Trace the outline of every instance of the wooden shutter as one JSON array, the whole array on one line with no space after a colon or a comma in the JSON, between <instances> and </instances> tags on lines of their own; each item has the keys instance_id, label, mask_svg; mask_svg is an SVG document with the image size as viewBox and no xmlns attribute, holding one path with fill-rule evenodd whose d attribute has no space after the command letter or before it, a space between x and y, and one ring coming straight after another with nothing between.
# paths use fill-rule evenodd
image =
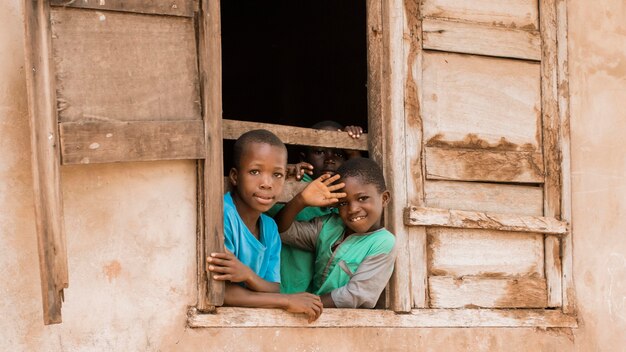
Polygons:
<instances>
[{"instance_id":1,"label":"wooden shutter","mask_svg":"<svg viewBox=\"0 0 626 352\"><path fill-rule=\"evenodd\" d=\"M184 159L203 159L198 162L199 222L198 241L206 251L217 251L223 249L222 220L222 186L221 73L218 1L171 0L165 1L25 1L26 42L29 102L32 131L33 159L44 316L45 324L61 322L62 290L68 287L67 262L63 225L59 165L137 161ZM200 295L198 306L202 311L223 303L223 284L207 279L203 251L198 258Z\"/></svg>"},{"instance_id":2,"label":"wooden shutter","mask_svg":"<svg viewBox=\"0 0 626 352\"><path fill-rule=\"evenodd\" d=\"M407 163L407 203L404 220L409 256L410 305L416 308L547 308L562 306L562 277L560 239L568 235L568 225L561 220L562 171L561 164L563 132L560 127L557 85L556 1L530 0L490 1L426 0L419 2L405 2L404 52L407 65L405 92L405 138L397 143L404 143Z\"/></svg>"}]
</instances>

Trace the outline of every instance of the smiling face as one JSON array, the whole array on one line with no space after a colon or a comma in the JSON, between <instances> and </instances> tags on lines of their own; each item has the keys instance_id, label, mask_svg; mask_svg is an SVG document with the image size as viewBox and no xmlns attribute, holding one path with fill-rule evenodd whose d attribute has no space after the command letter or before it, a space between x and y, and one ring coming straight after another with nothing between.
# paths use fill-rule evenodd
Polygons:
<instances>
[{"instance_id":1,"label":"smiling face","mask_svg":"<svg viewBox=\"0 0 626 352\"><path fill-rule=\"evenodd\" d=\"M241 155L240 161L236 168L230 170L230 181L236 189L232 192L233 200L239 213L245 221L247 217L256 218L262 213L268 211L276 202L276 198L282 191L285 177L287 160L287 153L285 149L265 143L257 142L251 142L245 148Z\"/></svg>"},{"instance_id":2,"label":"smiling face","mask_svg":"<svg viewBox=\"0 0 626 352\"><path fill-rule=\"evenodd\" d=\"M348 177L341 180L345 185L342 191L348 195L344 198L340 199L338 204L339 214L348 229L346 234L371 232L381 228L381 220L384 207L390 201L390 195L389 191L379 192L375 184L362 182L358 177Z\"/></svg>"}]
</instances>

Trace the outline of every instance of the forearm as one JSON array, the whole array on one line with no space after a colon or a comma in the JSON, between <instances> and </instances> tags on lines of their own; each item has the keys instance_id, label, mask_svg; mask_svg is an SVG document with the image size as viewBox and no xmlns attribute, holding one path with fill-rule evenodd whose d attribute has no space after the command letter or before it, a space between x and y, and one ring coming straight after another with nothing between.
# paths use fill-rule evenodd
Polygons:
<instances>
[{"instance_id":1,"label":"forearm","mask_svg":"<svg viewBox=\"0 0 626 352\"><path fill-rule=\"evenodd\" d=\"M246 286L251 290L256 292L277 293L280 291L280 284L275 282L270 282L260 277L253 272L249 279L245 281Z\"/></svg>"},{"instance_id":2,"label":"forearm","mask_svg":"<svg viewBox=\"0 0 626 352\"><path fill-rule=\"evenodd\" d=\"M336 308L334 301L333 301L330 293L326 293L328 294L325 294L320 297L324 308Z\"/></svg>"},{"instance_id":3,"label":"forearm","mask_svg":"<svg viewBox=\"0 0 626 352\"><path fill-rule=\"evenodd\" d=\"M307 205L299 193L289 201L278 213L275 218L278 227L278 231L282 233L287 230L291 226L299 212L303 210Z\"/></svg>"},{"instance_id":4,"label":"forearm","mask_svg":"<svg viewBox=\"0 0 626 352\"><path fill-rule=\"evenodd\" d=\"M227 283L224 298L224 304L228 306L248 307L265 308L278 308L285 309L288 304L288 300L286 296L279 293L261 292L256 292L245 288L233 283Z\"/></svg>"}]
</instances>

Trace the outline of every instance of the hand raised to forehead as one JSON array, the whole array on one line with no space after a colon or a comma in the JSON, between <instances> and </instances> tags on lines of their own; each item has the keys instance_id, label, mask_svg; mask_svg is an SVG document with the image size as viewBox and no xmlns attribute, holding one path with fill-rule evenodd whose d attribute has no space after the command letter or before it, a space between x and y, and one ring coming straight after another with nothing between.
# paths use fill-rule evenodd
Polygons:
<instances>
[{"instance_id":1,"label":"hand raised to forehead","mask_svg":"<svg viewBox=\"0 0 626 352\"><path fill-rule=\"evenodd\" d=\"M346 185L344 183L332 184L340 178L340 175L331 176L327 174L324 174L310 183L300 194L305 203L309 206L317 206L321 207L325 206L329 206L337 203L340 198L346 197L346 193L340 192L334 192L341 189Z\"/></svg>"}]
</instances>

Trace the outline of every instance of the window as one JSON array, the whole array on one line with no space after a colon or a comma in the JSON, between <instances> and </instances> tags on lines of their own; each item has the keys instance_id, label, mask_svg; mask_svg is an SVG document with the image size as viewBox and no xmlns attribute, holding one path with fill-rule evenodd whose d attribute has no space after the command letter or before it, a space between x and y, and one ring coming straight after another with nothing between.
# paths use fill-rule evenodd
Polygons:
<instances>
[{"instance_id":1,"label":"window","mask_svg":"<svg viewBox=\"0 0 626 352\"><path fill-rule=\"evenodd\" d=\"M226 26L222 43L219 0L180 0L127 6L117 1L99 3L25 2L27 30L29 103L32 127L35 194L43 194L36 201L45 322L60 323L62 293L67 284L67 261L64 241L59 169L61 164L179 159L198 159L198 304L189 313L189 326L308 326L304 320L281 311L221 307L224 286L207 279L203 254L222 247L223 139L234 139L245 130L261 126L272 130L288 144L364 149L382 165L394 199L386 210L385 224L397 237L399 256L387 293L387 311L328 309L314 326L546 326L575 327L571 278L572 242L567 223L570 219L568 114L565 2L561 0L514 0L504 10L497 0L474 3L447 0L393 1L367 0L362 15L365 26L366 89L361 115L367 110L368 137L358 142L337 139L337 133L267 123L226 107L242 98L226 92L233 83L232 57L222 72L222 44L228 49ZM287 14L287 23L302 21ZM345 30L339 25L322 33ZM287 76L280 84L294 84ZM157 98L159 105L144 103ZM239 65L255 57L248 55Z\"/></svg>"}]
</instances>

